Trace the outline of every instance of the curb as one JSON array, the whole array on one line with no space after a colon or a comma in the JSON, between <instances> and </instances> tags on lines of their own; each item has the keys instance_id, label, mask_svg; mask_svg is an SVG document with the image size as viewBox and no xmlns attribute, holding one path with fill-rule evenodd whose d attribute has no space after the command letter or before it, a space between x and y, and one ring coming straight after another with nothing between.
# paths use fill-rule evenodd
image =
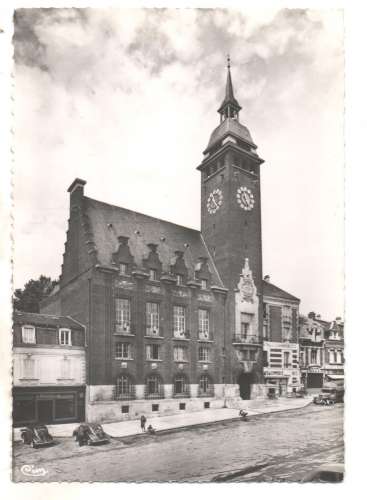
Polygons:
<instances>
[{"instance_id":1,"label":"curb","mask_svg":"<svg viewBox=\"0 0 367 500\"><path fill-rule=\"evenodd\" d=\"M156 431L155 435L161 435L170 434L175 432L179 432L187 429L191 429L199 427L215 425L221 423L228 423L241 420L241 417L230 417L222 419L205 422L201 422L192 424L182 425L165 429L157 430ZM312 400L305 404L305 405L294 408L275 409L267 412L258 412L248 416L249 420L253 417L270 414L292 411L304 408L312 404ZM138 433L130 434L122 436L113 436L105 432L114 439L121 440L135 438L140 438L148 436L153 436L147 433ZM57 438L66 438L71 436L66 435L64 436L57 436ZM13 439L14 442L21 442L21 439ZM251 409L248 411L251 412Z\"/></svg>"}]
</instances>

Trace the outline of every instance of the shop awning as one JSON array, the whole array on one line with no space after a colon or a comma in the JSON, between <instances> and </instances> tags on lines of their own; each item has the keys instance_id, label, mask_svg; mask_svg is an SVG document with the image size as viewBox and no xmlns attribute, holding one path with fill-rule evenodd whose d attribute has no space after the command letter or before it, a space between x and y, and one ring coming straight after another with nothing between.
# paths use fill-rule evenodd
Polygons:
<instances>
[{"instance_id":1,"label":"shop awning","mask_svg":"<svg viewBox=\"0 0 367 500\"><path fill-rule=\"evenodd\" d=\"M332 380L344 380L344 375L332 375L326 374L326 378L327 377Z\"/></svg>"}]
</instances>

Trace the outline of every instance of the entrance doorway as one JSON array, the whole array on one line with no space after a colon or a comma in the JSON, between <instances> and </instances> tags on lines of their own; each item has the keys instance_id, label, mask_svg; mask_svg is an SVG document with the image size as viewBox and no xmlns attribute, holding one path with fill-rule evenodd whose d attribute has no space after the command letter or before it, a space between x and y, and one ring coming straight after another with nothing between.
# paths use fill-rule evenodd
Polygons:
<instances>
[{"instance_id":1,"label":"entrance doorway","mask_svg":"<svg viewBox=\"0 0 367 500\"><path fill-rule=\"evenodd\" d=\"M42 424L48 424L52 423L53 419L53 400L41 400L41 399L37 401L38 418L38 422Z\"/></svg>"},{"instance_id":2,"label":"entrance doorway","mask_svg":"<svg viewBox=\"0 0 367 500\"><path fill-rule=\"evenodd\" d=\"M237 382L239 386L240 393L240 397L245 400L249 400L251 395L251 386L252 378L251 373L241 373L238 378Z\"/></svg>"}]
</instances>

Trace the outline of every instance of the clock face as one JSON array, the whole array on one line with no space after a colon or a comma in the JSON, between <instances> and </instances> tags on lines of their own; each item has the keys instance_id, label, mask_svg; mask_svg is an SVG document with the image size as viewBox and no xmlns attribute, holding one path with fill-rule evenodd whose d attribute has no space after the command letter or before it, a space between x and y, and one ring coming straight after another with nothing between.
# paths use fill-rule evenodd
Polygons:
<instances>
[{"instance_id":1,"label":"clock face","mask_svg":"<svg viewBox=\"0 0 367 500\"><path fill-rule=\"evenodd\" d=\"M237 200L239 204L244 210L249 211L254 207L254 196L250 189L244 186L242 186L237 189Z\"/></svg>"},{"instance_id":2,"label":"clock face","mask_svg":"<svg viewBox=\"0 0 367 500\"><path fill-rule=\"evenodd\" d=\"M220 189L215 189L215 190L211 192L208 198L207 203L207 207L209 214L213 214L219 209L222 204L223 199L223 195Z\"/></svg>"}]
</instances>

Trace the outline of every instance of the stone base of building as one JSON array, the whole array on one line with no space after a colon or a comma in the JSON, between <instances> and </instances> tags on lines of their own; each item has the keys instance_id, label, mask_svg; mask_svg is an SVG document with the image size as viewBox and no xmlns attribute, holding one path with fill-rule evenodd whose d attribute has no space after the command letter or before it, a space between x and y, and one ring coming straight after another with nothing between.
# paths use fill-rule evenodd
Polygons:
<instances>
[{"instance_id":1,"label":"stone base of building","mask_svg":"<svg viewBox=\"0 0 367 500\"><path fill-rule=\"evenodd\" d=\"M109 422L131 420L137 419L143 414L148 417L159 416L167 416L189 412L202 411L209 408L224 408L224 398L218 399L214 397L199 397L197 398L180 398L147 400L109 401L96 401L87 403L86 408L86 418L88 422Z\"/></svg>"},{"instance_id":2,"label":"stone base of building","mask_svg":"<svg viewBox=\"0 0 367 500\"><path fill-rule=\"evenodd\" d=\"M225 407L230 408L242 408L246 402L246 400L241 398L238 384L226 384L224 391L225 397L224 401ZM267 395L266 388L265 384L251 384L251 390L249 399L264 399Z\"/></svg>"}]
</instances>

